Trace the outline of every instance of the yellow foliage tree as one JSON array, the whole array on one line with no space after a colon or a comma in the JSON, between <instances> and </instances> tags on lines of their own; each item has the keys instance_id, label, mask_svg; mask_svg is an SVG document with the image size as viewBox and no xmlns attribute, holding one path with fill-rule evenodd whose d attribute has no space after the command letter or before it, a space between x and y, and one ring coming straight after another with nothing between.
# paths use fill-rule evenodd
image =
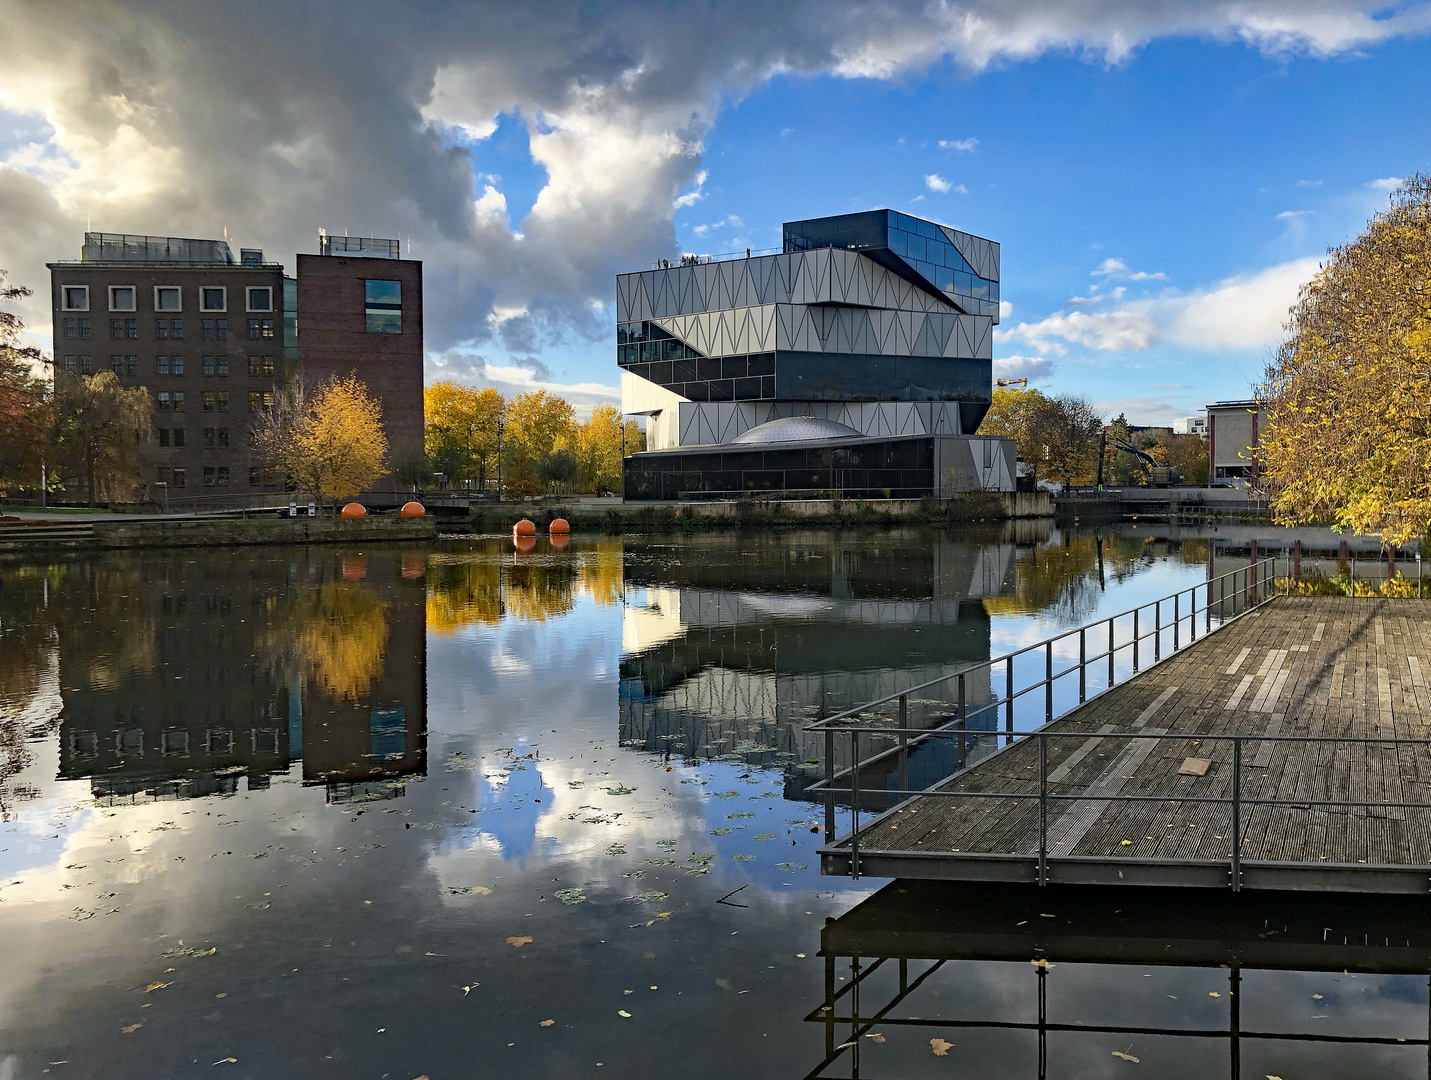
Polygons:
<instances>
[{"instance_id":1,"label":"yellow foliage tree","mask_svg":"<svg viewBox=\"0 0 1431 1080\"><path fill-rule=\"evenodd\" d=\"M337 500L359 494L387 472L388 442L382 426L381 406L359 379L350 376L328 380L306 399L301 383L295 383L285 390L276 405L255 424L253 439L258 453L287 476L303 493L336 507Z\"/></svg>"},{"instance_id":2,"label":"yellow foliage tree","mask_svg":"<svg viewBox=\"0 0 1431 1080\"><path fill-rule=\"evenodd\" d=\"M1330 520L1334 526L1357 533L1380 533L1384 544L1401 545L1431 532L1431 246L1431 177L1417 173L1392 192L1389 208L1376 216L1358 239L1330 251L1326 263L1303 289L1291 314L1287 336L1266 372L1260 392L1267 418L1259 449L1262 480L1270 490L1275 518L1283 524Z\"/></svg>"},{"instance_id":3,"label":"yellow foliage tree","mask_svg":"<svg viewBox=\"0 0 1431 1080\"><path fill-rule=\"evenodd\" d=\"M641 434L641 446L631 446L632 436L641 430L634 422L623 426L621 412L614 405L600 405L595 408L590 419L575 426L575 449L578 465L578 490L601 494L621 491L622 476L623 442L628 453L644 448L644 433Z\"/></svg>"},{"instance_id":4,"label":"yellow foliage tree","mask_svg":"<svg viewBox=\"0 0 1431 1080\"><path fill-rule=\"evenodd\" d=\"M425 453L432 468L445 474L452 481L471 481L478 490L485 488L488 479L494 475L500 423L503 419L507 403L502 394L493 388L479 389L444 379L427 387L424 392L425 424Z\"/></svg>"},{"instance_id":5,"label":"yellow foliage tree","mask_svg":"<svg viewBox=\"0 0 1431 1080\"><path fill-rule=\"evenodd\" d=\"M575 434L574 411L569 401L541 389L513 397L506 407L506 433L503 439L504 486L510 494L518 497L535 494L542 489L548 464L559 454L570 456L570 445Z\"/></svg>"}]
</instances>

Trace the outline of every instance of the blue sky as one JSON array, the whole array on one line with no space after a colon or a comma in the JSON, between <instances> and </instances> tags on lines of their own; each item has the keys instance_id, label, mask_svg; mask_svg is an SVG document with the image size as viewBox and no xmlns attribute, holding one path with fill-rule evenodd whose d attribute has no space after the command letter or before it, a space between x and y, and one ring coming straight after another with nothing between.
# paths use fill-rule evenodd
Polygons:
<instances>
[{"instance_id":1,"label":"blue sky","mask_svg":"<svg viewBox=\"0 0 1431 1080\"><path fill-rule=\"evenodd\" d=\"M697 0L658 20L644 4L419 5L397 26L375 4L302 2L287 34L209 64L210 37L238 44L272 0L252 0L248 19L223 12L200 24L142 0L103 8L109 38L139 43L116 52L73 37L56 14L26 8L15 22L18 61L0 73L0 262L15 280L44 286L44 261L73 256L82 228L229 236L282 258L313 249L317 228L404 237L425 265L430 379L451 377L512 392L542 385L567 393L582 409L615 396L613 276L665 257L778 246L781 221L884 205L924 215L1002 243L1004 315L994 350L998 375L1026 375L1045 391L1081 394L1138 422L1172 422L1214 399L1244 395L1268 356L1287 308L1327 247L1354 237L1397 179L1431 166L1426 94L1431 6L1326 0L1164 5L1131 0L845 5ZM21 310L40 334L48 330L42 303Z\"/></svg>"}]
</instances>

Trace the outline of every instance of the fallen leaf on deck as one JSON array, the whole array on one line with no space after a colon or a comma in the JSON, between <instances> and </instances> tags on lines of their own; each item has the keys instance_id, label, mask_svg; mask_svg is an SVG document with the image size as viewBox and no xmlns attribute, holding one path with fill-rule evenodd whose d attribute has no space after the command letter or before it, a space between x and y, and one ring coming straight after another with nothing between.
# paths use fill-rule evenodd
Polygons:
<instances>
[{"instance_id":1,"label":"fallen leaf on deck","mask_svg":"<svg viewBox=\"0 0 1431 1080\"><path fill-rule=\"evenodd\" d=\"M1132 846L1133 841L1125 839L1120 842L1122 846Z\"/></svg>"},{"instance_id":2,"label":"fallen leaf on deck","mask_svg":"<svg viewBox=\"0 0 1431 1080\"><path fill-rule=\"evenodd\" d=\"M163 982L156 981L147 985L145 988L146 993L151 992L158 989L162 989L167 987L171 984Z\"/></svg>"},{"instance_id":3,"label":"fallen leaf on deck","mask_svg":"<svg viewBox=\"0 0 1431 1080\"><path fill-rule=\"evenodd\" d=\"M142 1027L143 1023L137 1023L120 1028L121 1033L128 1034L133 1033Z\"/></svg>"},{"instance_id":4,"label":"fallen leaf on deck","mask_svg":"<svg viewBox=\"0 0 1431 1080\"><path fill-rule=\"evenodd\" d=\"M932 1051L935 1056L947 1056L948 1052L955 1044L938 1037L933 1037L929 1041Z\"/></svg>"},{"instance_id":5,"label":"fallen leaf on deck","mask_svg":"<svg viewBox=\"0 0 1431 1080\"><path fill-rule=\"evenodd\" d=\"M882 1044L886 1041L886 1037L880 1033L870 1033L865 1036L875 1043Z\"/></svg>"},{"instance_id":6,"label":"fallen leaf on deck","mask_svg":"<svg viewBox=\"0 0 1431 1080\"><path fill-rule=\"evenodd\" d=\"M237 1058L230 1056L215 1062L211 1064L215 1065L227 1063L237 1063Z\"/></svg>"},{"instance_id":7,"label":"fallen leaf on deck","mask_svg":"<svg viewBox=\"0 0 1431 1080\"><path fill-rule=\"evenodd\" d=\"M1132 1063L1140 1063L1140 1058L1124 1052L1112 1051L1110 1055Z\"/></svg>"},{"instance_id":8,"label":"fallen leaf on deck","mask_svg":"<svg viewBox=\"0 0 1431 1080\"><path fill-rule=\"evenodd\" d=\"M1219 992L1209 992L1209 996L1216 998L1221 996Z\"/></svg>"},{"instance_id":9,"label":"fallen leaf on deck","mask_svg":"<svg viewBox=\"0 0 1431 1080\"><path fill-rule=\"evenodd\" d=\"M1051 964L1045 959L1041 958L1030 961L1033 966L1046 970L1050 969L1056 965Z\"/></svg>"},{"instance_id":10,"label":"fallen leaf on deck","mask_svg":"<svg viewBox=\"0 0 1431 1080\"><path fill-rule=\"evenodd\" d=\"M631 1018L632 1014L624 1010L618 1010L618 1015L624 1018Z\"/></svg>"},{"instance_id":11,"label":"fallen leaf on deck","mask_svg":"<svg viewBox=\"0 0 1431 1080\"><path fill-rule=\"evenodd\" d=\"M527 936L511 936L506 939L506 943L515 947L519 948L534 941L534 938Z\"/></svg>"}]
</instances>

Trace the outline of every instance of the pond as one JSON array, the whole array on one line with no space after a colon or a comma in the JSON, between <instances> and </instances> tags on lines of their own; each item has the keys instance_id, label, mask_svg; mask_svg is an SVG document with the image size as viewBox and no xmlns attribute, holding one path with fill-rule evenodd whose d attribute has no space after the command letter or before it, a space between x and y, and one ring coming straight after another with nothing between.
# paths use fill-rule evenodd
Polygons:
<instances>
[{"instance_id":1,"label":"pond","mask_svg":"<svg viewBox=\"0 0 1431 1080\"><path fill-rule=\"evenodd\" d=\"M1247 559L1212 533L1137 522L1070 530L1020 522L976 532L893 530L573 539L520 552L504 537L421 546L195 549L80 555L0 566L0 1077L175 1077L221 1069L227 1077L431 1077L1021 1076L1052 1075L1207 1076L1240 1059L1245 1075L1425 1075L1428 969L1410 975L1425 920L1404 927L1408 954L1362 973L1339 952L1324 975L1314 945L1240 978L1258 986L1255 1027L1381 1043L1234 1040L1226 943L1206 924L1176 965L1121 951L1117 933L1101 927L1081 952L1062 941L1014 940L989 917L1032 905L1062 926L1093 919L1087 898L964 888L882 916L886 882L820 876L823 808L805 789L821 775L808 722L1204 580ZM918 992L853 1013L872 957L920 957ZM850 938L839 919L920 932L968 931L909 953L887 934ZM1261 898L1260 919L1321 926L1319 902ZM869 1014L921 1021L883 1032ZM1147 894L1141 919L1156 927L1159 900Z\"/></svg>"}]
</instances>

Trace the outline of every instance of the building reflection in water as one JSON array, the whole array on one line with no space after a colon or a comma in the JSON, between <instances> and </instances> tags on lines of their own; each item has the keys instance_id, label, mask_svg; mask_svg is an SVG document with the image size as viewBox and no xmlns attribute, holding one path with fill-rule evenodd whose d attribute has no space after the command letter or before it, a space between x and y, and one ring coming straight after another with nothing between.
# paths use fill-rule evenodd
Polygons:
<instances>
[{"instance_id":1,"label":"building reflection in water","mask_svg":"<svg viewBox=\"0 0 1431 1080\"><path fill-rule=\"evenodd\" d=\"M1084 887L1065 889L1017 885L896 881L821 930L825 996L805 1019L824 1028L824 1057L807 1078L929 1076L932 1037L957 1047L948 1066L982 1076L1103 1075L1134 1061L1158 1076L1429 1075L1427 974L1431 972L1431 920L1422 897Z\"/></svg>"},{"instance_id":2,"label":"building reflection in water","mask_svg":"<svg viewBox=\"0 0 1431 1080\"><path fill-rule=\"evenodd\" d=\"M242 779L250 791L263 789L301 758L303 783L326 785L331 801L396 795L403 779L426 771L426 619L424 555L389 551L343 556L317 549L282 549L233 561L180 551L77 561L54 567L49 606L57 621L59 680L63 702L60 726L60 779L89 778L93 793L103 804L237 792Z\"/></svg>"}]
</instances>

